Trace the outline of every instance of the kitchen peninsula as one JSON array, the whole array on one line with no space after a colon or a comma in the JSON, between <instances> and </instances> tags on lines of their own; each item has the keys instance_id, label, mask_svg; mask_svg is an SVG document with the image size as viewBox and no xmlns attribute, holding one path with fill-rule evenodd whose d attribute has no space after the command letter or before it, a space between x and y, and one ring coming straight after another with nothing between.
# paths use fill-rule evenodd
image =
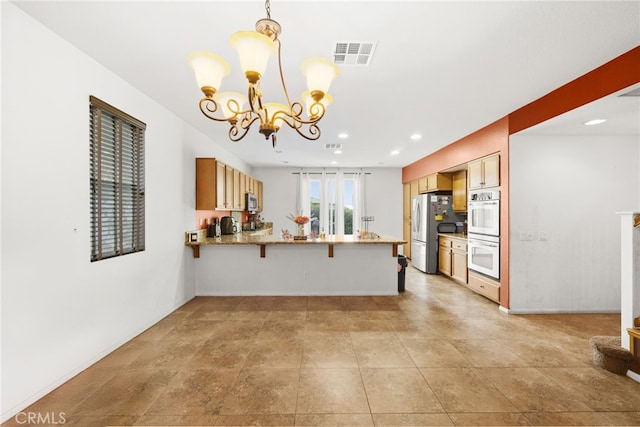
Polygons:
<instances>
[{"instance_id":1,"label":"kitchen peninsula","mask_svg":"<svg viewBox=\"0 0 640 427\"><path fill-rule=\"evenodd\" d=\"M212 238L203 237L201 232L193 232L186 235L185 245L192 247L195 259L195 271L196 295L208 296L256 295L397 295L397 249L404 241L393 237L381 236L377 238L364 239L348 236L330 236L324 239L293 240L271 235L254 235L243 233Z\"/></svg>"}]
</instances>

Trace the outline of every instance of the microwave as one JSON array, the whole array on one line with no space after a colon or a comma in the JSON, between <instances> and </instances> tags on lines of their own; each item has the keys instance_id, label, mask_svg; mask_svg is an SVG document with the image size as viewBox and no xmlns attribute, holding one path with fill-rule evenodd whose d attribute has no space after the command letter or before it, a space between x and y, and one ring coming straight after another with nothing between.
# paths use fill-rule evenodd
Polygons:
<instances>
[{"instance_id":1,"label":"microwave","mask_svg":"<svg viewBox=\"0 0 640 427\"><path fill-rule=\"evenodd\" d=\"M246 211L255 212L258 210L258 199L256 195L252 193L246 193L245 196L245 209Z\"/></svg>"}]
</instances>

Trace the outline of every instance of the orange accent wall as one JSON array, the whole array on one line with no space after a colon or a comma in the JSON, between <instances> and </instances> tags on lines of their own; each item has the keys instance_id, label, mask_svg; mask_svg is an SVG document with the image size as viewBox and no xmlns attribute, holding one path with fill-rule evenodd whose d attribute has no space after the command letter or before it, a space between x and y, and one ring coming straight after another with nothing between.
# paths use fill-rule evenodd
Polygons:
<instances>
[{"instance_id":1,"label":"orange accent wall","mask_svg":"<svg viewBox=\"0 0 640 427\"><path fill-rule=\"evenodd\" d=\"M508 145L508 135L509 130L508 119L505 117L439 150L434 153L415 162L403 168L402 173L402 183L409 182L429 174L436 173L468 162L475 159L499 152Z\"/></svg>"},{"instance_id":2,"label":"orange accent wall","mask_svg":"<svg viewBox=\"0 0 640 427\"><path fill-rule=\"evenodd\" d=\"M509 133L513 134L571 110L640 82L640 45L601 66L509 114Z\"/></svg>"},{"instance_id":3,"label":"orange accent wall","mask_svg":"<svg viewBox=\"0 0 640 427\"><path fill-rule=\"evenodd\" d=\"M402 182L406 183L427 175L445 170L494 153L500 153L501 221L501 233L505 238L501 239L500 256L501 295L500 302L501 307L509 308L509 166L509 135L515 133L576 108L640 82L640 45L582 76L566 84L546 95L516 110L507 116L403 168L402 173Z\"/></svg>"}]
</instances>

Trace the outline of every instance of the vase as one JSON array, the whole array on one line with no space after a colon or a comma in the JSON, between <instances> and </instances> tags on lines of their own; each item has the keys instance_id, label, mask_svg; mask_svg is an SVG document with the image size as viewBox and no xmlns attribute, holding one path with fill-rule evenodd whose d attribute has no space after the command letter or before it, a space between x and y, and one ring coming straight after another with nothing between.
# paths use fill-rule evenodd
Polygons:
<instances>
[{"instance_id":1,"label":"vase","mask_svg":"<svg viewBox=\"0 0 640 427\"><path fill-rule=\"evenodd\" d=\"M303 236L305 235L304 228L304 224L297 224L297 235L299 236Z\"/></svg>"}]
</instances>

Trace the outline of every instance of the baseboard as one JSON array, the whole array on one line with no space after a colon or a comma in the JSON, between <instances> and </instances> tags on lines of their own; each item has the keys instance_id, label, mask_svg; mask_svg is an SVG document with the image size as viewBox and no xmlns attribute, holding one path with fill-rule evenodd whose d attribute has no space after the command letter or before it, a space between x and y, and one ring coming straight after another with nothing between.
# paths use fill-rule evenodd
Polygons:
<instances>
[{"instance_id":1,"label":"baseboard","mask_svg":"<svg viewBox=\"0 0 640 427\"><path fill-rule=\"evenodd\" d=\"M637 382L640 383L640 374L633 372L635 371L628 370L627 372L627 376Z\"/></svg>"},{"instance_id":2,"label":"baseboard","mask_svg":"<svg viewBox=\"0 0 640 427\"><path fill-rule=\"evenodd\" d=\"M499 307L499 311L503 312L507 314L511 314L511 310L500 305Z\"/></svg>"},{"instance_id":3,"label":"baseboard","mask_svg":"<svg viewBox=\"0 0 640 427\"><path fill-rule=\"evenodd\" d=\"M511 314L620 314L620 310L576 310L554 309L505 309Z\"/></svg>"},{"instance_id":4,"label":"baseboard","mask_svg":"<svg viewBox=\"0 0 640 427\"><path fill-rule=\"evenodd\" d=\"M282 291L246 292L224 291L216 292L218 291L197 292L195 296L198 297L227 297L240 296L244 297L257 296L296 296L303 297L326 296L395 296L399 295L399 291L368 291L327 292L318 293L318 292L311 293L296 291Z\"/></svg>"}]
</instances>

